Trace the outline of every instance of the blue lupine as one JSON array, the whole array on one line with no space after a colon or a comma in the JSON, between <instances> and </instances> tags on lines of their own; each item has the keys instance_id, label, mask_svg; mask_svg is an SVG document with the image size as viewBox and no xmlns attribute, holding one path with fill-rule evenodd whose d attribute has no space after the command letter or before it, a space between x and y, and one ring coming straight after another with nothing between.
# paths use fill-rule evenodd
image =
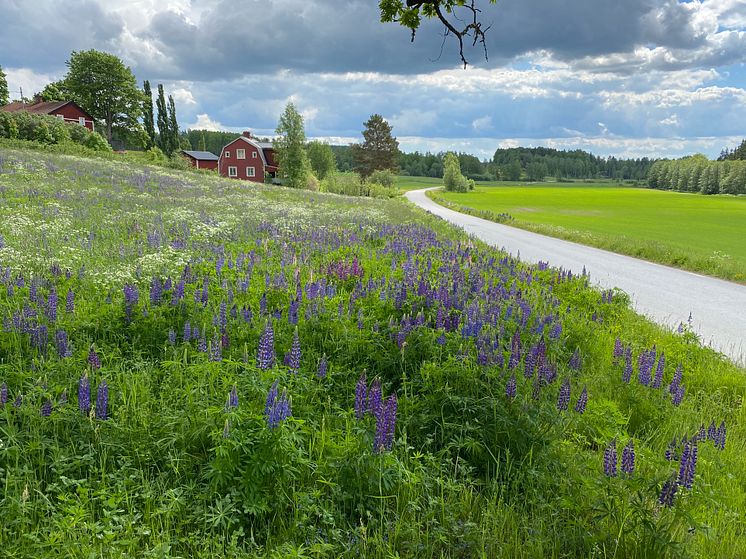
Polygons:
<instances>
[{"instance_id":1,"label":"blue lupine","mask_svg":"<svg viewBox=\"0 0 746 559\"><path fill-rule=\"evenodd\" d=\"M694 483L697 459L698 449L696 442L688 442L685 446L681 456L679 472L677 483L689 489L691 489Z\"/></svg>"},{"instance_id":2,"label":"blue lupine","mask_svg":"<svg viewBox=\"0 0 746 559\"><path fill-rule=\"evenodd\" d=\"M512 399L516 397L517 390L515 373L513 373L509 379L506 385L505 393L507 398Z\"/></svg>"},{"instance_id":3,"label":"blue lupine","mask_svg":"<svg viewBox=\"0 0 746 559\"><path fill-rule=\"evenodd\" d=\"M66 297L66 307L65 309L67 313L74 313L75 309L75 296L74 292L71 287L67 292Z\"/></svg>"},{"instance_id":4,"label":"blue lupine","mask_svg":"<svg viewBox=\"0 0 746 559\"><path fill-rule=\"evenodd\" d=\"M720 450L724 450L726 443L726 425L723 420L717 430L716 437L714 441L716 447Z\"/></svg>"},{"instance_id":5,"label":"blue lupine","mask_svg":"<svg viewBox=\"0 0 746 559\"><path fill-rule=\"evenodd\" d=\"M130 284L126 284L123 289L124 293L125 311L127 322L131 321L132 316L132 312L134 308L137 304L139 300L139 292L136 286Z\"/></svg>"},{"instance_id":6,"label":"blue lupine","mask_svg":"<svg viewBox=\"0 0 746 559\"><path fill-rule=\"evenodd\" d=\"M623 372L623 381L628 384L630 382L633 369L632 362L632 352L631 348L627 348L625 352L625 364Z\"/></svg>"},{"instance_id":7,"label":"blue lupine","mask_svg":"<svg viewBox=\"0 0 746 559\"><path fill-rule=\"evenodd\" d=\"M299 314L300 302L297 297L290 302L288 310L288 322L293 325L297 325L299 320Z\"/></svg>"},{"instance_id":8,"label":"blue lupine","mask_svg":"<svg viewBox=\"0 0 746 559\"><path fill-rule=\"evenodd\" d=\"M606 476L611 477L615 477L617 474L617 467L618 457L616 447L616 439L613 439L608 445L605 450L604 455L604 472Z\"/></svg>"},{"instance_id":9,"label":"blue lupine","mask_svg":"<svg viewBox=\"0 0 746 559\"><path fill-rule=\"evenodd\" d=\"M18 408L20 408L22 406L23 400L23 395L19 393L13 403L13 407Z\"/></svg>"},{"instance_id":10,"label":"blue lupine","mask_svg":"<svg viewBox=\"0 0 746 559\"><path fill-rule=\"evenodd\" d=\"M634 450L633 439L630 439L626 446L624 448L622 454L621 467L621 471L631 476L634 472L635 466L635 454Z\"/></svg>"},{"instance_id":11,"label":"blue lupine","mask_svg":"<svg viewBox=\"0 0 746 559\"><path fill-rule=\"evenodd\" d=\"M394 393L384 402L382 413L376 419L376 430L374 440L374 452L379 453L392 448L394 438L397 408L397 399Z\"/></svg>"},{"instance_id":12,"label":"blue lupine","mask_svg":"<svg viewBox=\"0 0 746 559\"><path fill-rule=\"evenodd\" d=\"M614 362L617 363L624 355L624 347L619 337L616 337L613 353Z\"/></svg>"},{"instance_id":13,"label":"blue lupine","mask_svg":"<svg viewBox=\"0 0 746 559\"><path fill-rule=\"evenodd\" d=\"M322 379L326 378L328 370L328 363L325 353L321 359L319 363L317 374L318 378Z\"/></svg>"},{"instance_id":14,"label":"blue lupine","mask_svg":"<svg viewBox=\"0 0 746 559\"><path fill-rule=\"evenodd\" d=\"M577 401L574 409L576 413L583 414L586 408L588 399L587 387L585 385Z\"/></svg>"},{"instance_id":15,"label":"blue lupine","mask_svg":"<svg viewBox=\"0 0 746 559\"><path fill-rule=\"evenodd\" d=\"M569 362L569 366L572 370L579 371L582 365L582 362L580 354L579 349L576 348Z\"/></svg>"},{"instance_id":16,"label":"blue lupine","mask_svg":"<svg viewBox=\"0 0 746 559\"><path fill-rule=\"evenodd\" d=\"M78 400L79 410L86 415L89 413L91 407L91 403L90 382L86 373L79 381L78 386Z\"/></svg>"},{"instance_id":17,"label":"blue lupine","mask_svg":"<svg viewBox=\"0 0 746 559\"><path fill-rule=\"evenodd\" d=\"M225 301L222 301L219 308L219 325L221 333L226 331L227 325L227 306Z\"/></svg>"},{"instance_id":18,"label":"blue lupine","mask_svg":"<svg viewBox=\"0 0 746 559\"><path fill-rule=\"evenodd\" d=\"M681 364L680 363L675 372L671 383L669 386L669 391L672 396L675 395L679 388L682 379L683 373Z\"/></svg>"},{"instance_id":19,"label":"blue lupine","mask_svg":"<svg viewBox=\"0 0 746 559\"><path fill-rule=\"evenodd\" d=\"M560 388L559 393L558 400L556 405L557 411L565 411L568 409L570 400L571 392L571 388L569 379L565 378Z\"/></svg>"},{"instance_id":20,"label":"blue lupine","mask_svg":"<svg viewBox=\"0 0 746 559\"><path fill-rule=\"evenodd\" d=\"M108 416L108 385L104 379L98 386L95 410L96 418L102 420L106 420Z\"/></svg>"},{"instance_id":21,"label":"blue lupine","mask_svg":"<svg viewBox=\"0 0 746 559\"><path fill-rule=\"evenodd\" d=\"M50 322L56 322L57 318L58 297L56 288L53 285L50 290L49 297L47 303L47 317Z\"/></svg>"},{"instance_id":22,"label":"blue lupine","mask_svg":"<svg viewBox=\"0 0 746 559\"><path fill-rule=\"evenodd\" d=\"M678 484L673 480L669 480L664 483L660 496L658 500L661 505L669 507L673 507L675 498L678 488Z\"/></svg>"},{"instance_id":23,"label":"blue lupine","mask_svg":"<svg viewBox=\"0 0 746 559\"><path fill-rule=\"evenodd\" d=\"M665 454L665 459L669 461L675 460L677 455L677 440L674 438L668 445Z\"/></svg>"},{"instance_id":24,"label":"blue lupine","mask_svg":"<svg viewBox=\"0 0 746 559\"><path fill-rule=\"evenodd\" d=\"M275 380L268 392L267 397L265 403L265 415L268 419L274 406L278 395L278 385L279 381Z\"/></svg>"},{"instance_id":25,"label":"blue lupine","mask_svg":"<svg viewBox=\"0 0 746 559\"><path fill-rule=\"evenodd\" d=\"M298 329L296 328L286 364L292 373L298 374L300 367L302 354L298 331Z\"/></svg>"},{"instance_id":26,"label":"blue lupine","mask_svg":"<svg viewBox=\"0 0 746 559\"><path fill-rule=\"evenodd\" d=\"M383 396L380 378L375 378L372 384L368 395L367 410L373 417L377 418L383 413Z\"/></svg>"},{"instance_id":27,"label":"blue lupine","mask_svg":"<svg viewBox=\"0 0 746 559\"><path fill-rule=\"evenodd\" d=\"M183 332L183 341L188 343L191 339L192 334L190 321L186 321L184 325Z\"/></svg>"},{"instance_id":28,"label":"blue lupine","mask_svg":"<svg viewBox=\"0 0 746 559\"><path fill-rule=\"evenodd\" d=\"M672 404L677 407L681 404L685 393L685 385L679 385L676 391L672 397Z\"/></svg>"},{"instance_id":29,"label":"blue lupine","mask_svg":"<svg viewBox=\"0 0 746 559\"><path fill-rule=\"evenodd\" d=\"M215 334L212 339L209 346L209 360L212 362L222 362L222 342L219 336Z\"/></svg>"},{"instance_id":30,"label":"blue lupine","mask_svg":"<svg viewBox=\"0 0 746 559\"><path fill-rule=\"evenodd\" d=\"M355 394L355 414L357 419L363 419L366 410L367 398L367 379L364 371L357 382Z\"/></svg>"},{"instance_id":31,"label":"blue lupine","mask_svg":"<svg viewBox=\"0 0 746 559\"><path fill-rule=\"evenodd\" d=\"M8 400L8 390L7 385L8 384L4 383L0 386L0 408L4 407L6 404Z\"/></svg>"},{"instance_id":32,"label":"blue lupine","mask_svg":"<svg viewBox=\"0 0 746 559\"><path fill-rule=\"evenodd\" d=\"M237 387L235 383L232 387L228 397L226 408L229 410L232 408L238 408L239 403Z\"/></svg>"},{"instance_id":33,"label":"blue lupine","mask_svg":"<svg viewBox=\"0 0 746 559\"><path fill-rule=\"evenodd\" d=\"M58 354L59 357L64 358L70 357L72 354L72 350L69 344L68 336L67 332L63 330L58 330L55 335L55 343Z\"/></svg>"},{"instance_id":34,"label":"blue lupine","mask_svg":"<svg viewBox=\"0 0 746 559\"><path fill-rule=\"evenodd\" d=\"M155 277L151 280L150 295L150 299L151 305L155 306L159 305L162 298L163 292L163 285L159 277Z\"/></svg>"},{"instance_id":35,"label":"blue lupine","mask_svg":"<svg viewBox=\"0 0 746 559\"><path fill-rule=\"evenodd\" d=\"M42 405L41 409L40 410L40 415L43 417L47 417L51 416L52 410L52 404L51 399L47 398Z\"/></svg>"},{"instance_id":36,"label":"blue lupine","mask_svg":"<svg viewBox=\"0 0 746 559\"><path fill-rule=\"evenodd\" d=\"M274 332L272 326L271 321L267 321L265 328L260 337L257 355L257 367L264 370L272 368L275 362L274 337Z\"/></svg>"},{"instance_id":37,"label":"blue lupine","mask_svg":"<svg viewBox=\"0 0 746 559\"><path fill-rule=\"evenodd\" d=\"M100 359L93 345L91 345L88 355L87 360L89 364L93 370L100 369L101 365Z\"/></svg>"},{"instance_id":38,"label":"blue lupine","mask_svg":"<svg viewBox=\"0 0 746 559\"><path fill-rule=\"evenodd\" d=\"M230 420L229 418L226 418L224 425L223 434L223 438L229 438L231 429L231 425Z\"/></svg>"},{"instance_id":39,"label":"blue lupine","mask_svg":"<svg viewBox=\"0 0 746 559\"><path fill-rule=\"evenodd\" d=\"M661 353L657 365L652 385L651 386L656 389L661 387L662 385L663 376L666 358L665 357L665 353Z\"/></svg>"}]
</instances>

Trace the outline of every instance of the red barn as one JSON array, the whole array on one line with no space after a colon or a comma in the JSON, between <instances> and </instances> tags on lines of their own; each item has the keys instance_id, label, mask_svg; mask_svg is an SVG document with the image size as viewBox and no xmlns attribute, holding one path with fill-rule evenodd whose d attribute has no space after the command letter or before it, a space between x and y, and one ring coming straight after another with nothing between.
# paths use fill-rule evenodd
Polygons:
<instances>
[{"instance_id":1,"label":"red barn","mask_svg":"<svg viewBox=\"0 0 746 559\"><path fill-rule=\"evenodd\" d=\"M93 117L72 101L63 101L43 102L40 98L36 98L32 103L16 102L0 107L0 111L7 112L26 112L32 114L38 114L54 116L66 122L73 122L85 127L92 131L94 130L94 122Z\"/></svg>"},{"instance_id":2,"label":"red barn","mask_svg":"<svg viewBox=\"0 0 746 559\"><path fill-rule=\"evenodd\" d=\"M204 151L199 151L183 150L182 152L192 165L198 169L204 169L217 170L218 167L219 157L210 152Z\"/></svg>"},{"instance_id":3,"label":"red barn","mask_svg":"<svg viewBox=\"0 0 746 559\"><path fill-rule=\"evenodd\" d=\"M272 144L265 142L260 142L249 133L244 131L243 135L223 147L218 164L218 171L222 176L237 179L263 183L266 176L275 177L277 170L277 166Z\"/></svg>"}]
</instances>

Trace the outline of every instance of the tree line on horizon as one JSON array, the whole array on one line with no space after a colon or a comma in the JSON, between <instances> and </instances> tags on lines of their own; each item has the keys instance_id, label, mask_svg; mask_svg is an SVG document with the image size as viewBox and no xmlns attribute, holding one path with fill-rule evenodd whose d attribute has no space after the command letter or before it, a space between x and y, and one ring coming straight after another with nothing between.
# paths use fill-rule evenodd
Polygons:
<instances>
[{"instance_id":1,"label":"tree line on horizon","mask_svg":"<svg viewBox=\"0 0 746 559\"><path fill-rule=\"evenodd\" d=\"M713 161L700 153L675 160L659 160L652 165L648 178L649 188L706 194L724 194L741 195L746 194L746 160L732 159Z\"/></svg>"}]
</instances>

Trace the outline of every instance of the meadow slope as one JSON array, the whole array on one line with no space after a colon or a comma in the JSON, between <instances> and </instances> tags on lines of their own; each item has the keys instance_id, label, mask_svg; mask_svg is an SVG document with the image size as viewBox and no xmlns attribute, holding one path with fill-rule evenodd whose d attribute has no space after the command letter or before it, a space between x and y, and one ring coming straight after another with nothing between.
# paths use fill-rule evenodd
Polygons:
<instances>
[{"instance_id":1,"label":"meadow slope","mask_svg":"<svg viewBox=\"0 0 746 559\"><path fill-rule=\"evenodd\" d=\"M746 507L745 373L701 346L690 332L669 333L632 313L623 293L591 289L586 278L543 266L527 266L398 201L356 199L245 183L106 161L0 149L0 473L0 544L6 557L725 557L746 555L742 524Z\"/></svg>"}]
</instances>

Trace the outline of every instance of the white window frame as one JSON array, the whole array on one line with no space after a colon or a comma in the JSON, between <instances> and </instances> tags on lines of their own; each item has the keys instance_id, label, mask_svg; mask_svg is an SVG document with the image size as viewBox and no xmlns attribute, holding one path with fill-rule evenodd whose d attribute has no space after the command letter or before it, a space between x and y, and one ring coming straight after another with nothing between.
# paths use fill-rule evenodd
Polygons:
<instances>
[{"instance_id":1,"label":"white window frame","mask_svg":"<svg viewBox=\"0 0 746 559\"><path fill-rule=\"evenodd\" d=\"M231 156L231 152L229 151L225 151L225 158L230 158Z\"/></svg>"},{"instance_id":2,"label":"white window frame","mask_svg":"<svg viewBox=\"0 0 746 559\"><path fill-rule=\"evenodd\" d=\"M65 118L63 114L58 114L54 116L58 117L57 118L64 121L65 119Z\"/></svg>"},{"instance_id":3,"label":"white window frame","mask_svg":"<svg viewBox=\"0 0 746 559\"><path fill-rule=\"evenodd\" d=\"M84 126L85 126L86 122L86 118L84 117L79 117L78 121L79 125Z\"/></svg>"},{"instance_id":4,"label":"white window frame","mask_svg":"<svg viewBox=\"0 0 746 559\"><path fill-rule=\"evenodd\" d=\"M258 156L257 152L255 151L253 151L252 154L252 158L256 159Z\"/></svg>"},{"instance_id":5,"label":"white window frame","mask_svg":"<svg viewBox=\"0 0 746 559\"><path fill-rule=\"evenodd\" d=\"M228 166L228 176L233 178L237 177L237 167L235 166Z\"/></svg>"},{"instance_id":6,"label":"white window frame","mask_svg":"<svg viewBox=\"0 0 746 559\"><path fill-rule=\"evenodd\" d=\"M252 177L252 178L256 176L255 172L255 168L252 166L248 166L247 165L246 170L247 177Z\"/></svg>"},{"instance_id":7,"label":"white window frame","mask_svg":"<svg viewBox=\"0 0 746 559\"><path fill-rule=\"evenodd\" d=\"M240 160L246 159L245 153L245 149L237 149L236 152L236 158Z\"/></svg>"}]
</instances>

